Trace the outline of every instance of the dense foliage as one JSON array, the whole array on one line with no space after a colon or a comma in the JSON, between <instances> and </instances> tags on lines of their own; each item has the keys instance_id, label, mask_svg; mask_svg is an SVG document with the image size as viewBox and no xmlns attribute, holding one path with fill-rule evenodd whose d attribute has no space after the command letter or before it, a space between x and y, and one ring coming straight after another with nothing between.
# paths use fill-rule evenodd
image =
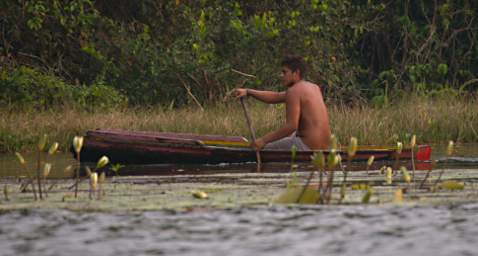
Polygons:
<instances>
[{"instance_id":1,"label":"dense foliage","mask_svg":"<svg viewBox=\"0 0 478 256\"><path fill-rule=\"evenodd\" d=\"M474 93L477 87L478 61L478 24L475 18L478 11L478 2L470 0L398 1L352 0L337 1L329 0L303 0L297 1L275 0L253 1L244 0L230 1L206 0L175 1L141 0L130 1L124 0L73 0L69 1L49 0L2 0L0 4L0 55L1 67L11 73L25 66L37 71L33 73L59 77L68 87L82 86L109 85L128 98L129 104L157 104L169 106L180 106L196 100L203 103L221 99L230 88L244 84L251 87L274 89L278 86L278 63L283 55L293 53L303 55L310 66L307 78L322 85L328 100L340 101L371 100L378 104L386 103L390 97L399 97L407 92L428 95L455 93ZM0 86L21 86L16 89L0 88L2 92L16 93L34 88L23 88L25 82L13 75ZM34 89L41 93L61 85L53 79L46 82L44 90ZM24 103L25 99L16 94L8 96L12 103ZM56 101L55 94L41 100L40 106L44 106L43 101ZM254 80L242 75L234 70L255 75Z\"/></svg>"},{"instance_id":2,"label":"dense foliage","mask_svg":"<svg viewBox=\"0 0 478 256\"><path fill-rule=\"evenodd\" d=\"M57 77L50 75L44 74L26 67L21 67L9 72L5 70L0 74L0 104L6 106L10 106L17 110L19 109L28 110L45 110L53 108L64 107L91 110L100 109L102 110L125 105L127 101L127 99L110 86L105 85L102 81L94 81L88 86L83 86L69 85Z\"/></svg>"}]
</instances>

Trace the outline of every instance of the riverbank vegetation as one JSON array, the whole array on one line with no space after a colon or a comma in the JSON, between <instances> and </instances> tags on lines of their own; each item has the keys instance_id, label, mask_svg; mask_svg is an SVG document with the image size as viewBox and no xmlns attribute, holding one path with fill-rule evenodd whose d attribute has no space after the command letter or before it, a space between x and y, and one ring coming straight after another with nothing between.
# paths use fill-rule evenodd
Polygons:
<instances>
[{"instance_id":1,"label":"riverbank vegetation","mask_svg":"<svg viewBox=\"0 0 478 256\"><path fill-rule=\"evenodd\" d=\"M404 139L412 133L417 134L419 142L478 141L476 110L478 62L477 2L468 0L454 1L340 1L316 0L291 2L271 0L255 2L242 0L228 1L105 1L75 0L66 2L33 0L29 1L7 0L0 3L0 151L28 150L43 133L64 144L89 129L100 128L248 135L242 114L236 103L222 103L228 91L237 86L270 90L281 90L278 79L278 64L284 54L302 54L309 68L306 78L320 85L329 107L334 131L341 140L356 135L363 144L385 144ZM281 108L259 105L251 105L256 127L260 135L278 126L282 122Z\"/></svg>"},{"instance_id":2,"label":"riverbank vegetation","mask_svg":"<svg viewBox=\"0 0 478 256\"><path fill-rule=\"evenodd\" d=\"M277 89L277 65L284 54L292 53L303 55L309 66L307 79L321 84L328 101L346 103L361 101L382 104L408 94L431 95L451 90L463 94L475 94L478 70L477 20L478 2L468 0L452 1L339 1L323 0L295 1L271 0L255 2L239 0L225 2L212 0L190 1L105 1L75 0L66 2L34 0L30 1L8 0L0 2L0 64L2 69L0 81L0 104L32 103L35 108L48 106L50 96L42 94L32 96L34 88L23 88L25 73L55 77L76 93L95 96L97 100L88 98L86 107L112 98L117 104L123 104L122 96L133 106L156 105L178 107L197 103L206 105L221 99L227 91L238 85L264 89ZM54 96L71 97L56 81L35 81L36 85L54 90ZM254 75L244 77L238 71Z\"/></svg>"},{"instance_id":3,"label":"riverbank vegetation","mask_svg":"<svg viewBox=\"0 0 478 256\"><path fill-rule=\"evenodd\" d=\"M35 111L14 111L2 110L0 114L0 150L10 152L34 149L37 140L44 134L48 134L51 140L63 143L60 148L66 150L69 142L76 135L82 135L88 130L99 128L150 131L181 132L203 134L213 134L249 136L249 132L242 109L234 99L220 104L206 106L204 111L194 107L176 109L150 108L127 108L94 112L70 109ZM416 134L418 143L447 143L450 139L459 143L478 141L478 113L476 109L476 99L463 100L459 97L432 99L411 96L404 100L378 108L367 105L358 105L353 107L345 105L329 105L332 128L342 144L347 144L350 137L355 135L362 144L384 144L393 145L398 141L408 141L412 134ZM250 104L254 101L249 101L250 112L256 132L261 135L279 127L284 121L283 105Z\"/></svg>"}]
</instances>

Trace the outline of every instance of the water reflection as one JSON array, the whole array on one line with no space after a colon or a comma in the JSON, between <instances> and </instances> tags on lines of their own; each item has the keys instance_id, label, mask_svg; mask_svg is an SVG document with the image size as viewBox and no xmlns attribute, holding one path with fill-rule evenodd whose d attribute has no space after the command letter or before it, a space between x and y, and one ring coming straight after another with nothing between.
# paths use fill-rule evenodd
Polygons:
<instances>
[{"instance_id":1,"label":"water reflection","mask_svg":"<svg viewBox=\"0 0 478 256\"><path fill-rule=\"evenodd\" d=\"M138 166L128 166L119 172L125 175L140 175L174 174L178 175L187 174L198 174L246 172L255 172L256 168L255 162L246 164L220 165L160 165ZM451 158L446 158L446 145L433 145L432 158L438 160L437 168L445 167L448 168L478 168L478 144L456 144L456 154ZM60 153L53 156L49 156L48 161L52 163L53 167L49 177L56 178L65 177L63 170L69 165L75 163L74 159L70 153ZM16 176L20 172L21 168L14 154L0 154L0 177L11 176ZM290 165L287 163L268 163L264 165L264 172L290 172ZM24 153L25 158L29 164L30 170L36 170L36 153ZM379 168L384 164L376 163L376 168ZM364 164L358 168L364 169Z\"/></svg>"},{"instance_id":2,"label":"water reflection","mask_svg":"<svg viewBox=\"0 0 478 256\"><path fill-rule=\"evenodd\" d=\"M475 255L478 241L478 204L467 204L455 206L423 207L368 206L267 207L251 208L238 208L226 210L213 210L197 209L191 212L170 212L160 211L136 213L77 213L59 210L46 211L40 210L12 211L0 214L0 251L5 255L197 255L298 255Z\"/></svg>"},{"instance_id":3,"label":"water reflection","mask_svg":"<svg viewBox=\"0 0 478 256\"><path fill-rule=\"evenodd\" d=\"M64 177L64 169L75 162L71 154L67 153L59 153L49 157L45 160L53 165L49 176L51 178L59 178ZM0 154L0 177L11 176L25 175L21 165L20 165L16 157L13 153L11 154ZM30 153L24 153L22 154L26 161L28 167L30 171L35 171L37 163L37 155L34 151Z\"/></svg>"}]
</instances>

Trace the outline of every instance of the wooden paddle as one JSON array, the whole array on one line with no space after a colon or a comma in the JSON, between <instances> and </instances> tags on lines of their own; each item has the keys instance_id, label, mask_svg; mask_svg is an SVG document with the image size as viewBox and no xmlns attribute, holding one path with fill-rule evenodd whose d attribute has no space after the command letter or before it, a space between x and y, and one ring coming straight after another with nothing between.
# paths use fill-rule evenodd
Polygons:
<instances>
[{"instance_id":1,"label":"wooden paddle","mask_svg":"<svg viewBox=\"0 0 478 256\"><path fill-rule=\"evenodd\" d=\"M252 124L247 107L243 97L240 98L241 105L243 109L246 119L253 141L256 141L256 136L255 131L252 125ZM261 172L261 161L260 150L256 150L257 166L257 172Z\"/></svg>"}]
</instances>

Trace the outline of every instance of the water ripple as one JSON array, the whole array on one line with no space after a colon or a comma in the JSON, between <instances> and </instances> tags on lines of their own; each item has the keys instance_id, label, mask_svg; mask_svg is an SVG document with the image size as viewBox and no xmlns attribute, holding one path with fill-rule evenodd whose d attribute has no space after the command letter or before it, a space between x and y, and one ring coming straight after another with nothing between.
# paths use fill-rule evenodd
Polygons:
<instances>
[{"instance_id":1,"label":"water ripple","mask_svg":"<svg viewBox=\"0 0 478 256\"><path fill-rule=\"evenodd\" d=\"M409 254L446 255L475 255L478 250L478 203L449 206L345 206L277 207L241 208L225 210L203 210L179 213L162 211L113 213L79 213L61 210L28 210L4 212L0 216L0 247L1 255L213 255L276 255L280 253L284 255L405 255Z\"/></svg>"}]
</instances>

